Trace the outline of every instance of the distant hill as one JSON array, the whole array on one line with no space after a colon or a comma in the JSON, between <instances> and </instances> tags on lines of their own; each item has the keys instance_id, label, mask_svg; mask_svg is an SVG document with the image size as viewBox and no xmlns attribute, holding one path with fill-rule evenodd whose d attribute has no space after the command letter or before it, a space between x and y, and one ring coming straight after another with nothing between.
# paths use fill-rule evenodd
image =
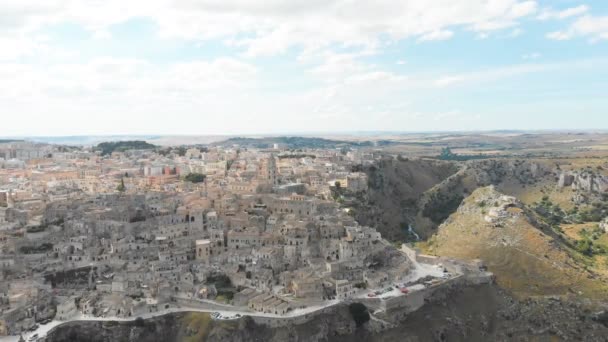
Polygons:
<instances>
[{"instance_id":1,"label":"distant hill","mask_svg":"<svg viewBox=\"0 0 608 342\"><path fill-rule=\"evenodd\" d=\"M0 139L0 143L4 143L21 142L25 140L15 139Z\"/></svg>"},{"instance_id":2,"label":"distant hill","mask_svg":"<svg viewBox=\"0 0 608 342\"><path fill-rule=\"evenodd\" d=\"M132 141L127 141L105 142L100 143L93 149L97 151L101 151L102 155L108 155L114 152L123 152L127 150L131 150L154 149L158 147L158 146L139 140L134 140Z\"/></svg>"},{"instance_id":3,"label":"distant hill","mask_svg":"<svg viewBox=\"0 0 608 342\"><path fill-rule=\"evenodd\" d=\"M290 149L313 148L326 149L344 147L362 147L385 146L395 143L387 140L377 141L349 141L335 140L313 137L273 137L255 138L235 137L229 139L211 144L217 146L231 146L236 145L245 147L258 148L262 149L267 148L272 148L274 144L279 144Z\"/></svg>"},{"instance_id":4,"label":"distant hill","mask_svg":"<svg viewBox=\"0 0 608 342\"><path fill-rule=\"evenodd\" d=\"M100 143L110 141L130 141L137 140L154 141L160 138L160 136L152 135L85 135L81 136L29 136L19 137L19 139L35 142L59 145L84 146L94 146Z\"/></svg>"}]
</instances>

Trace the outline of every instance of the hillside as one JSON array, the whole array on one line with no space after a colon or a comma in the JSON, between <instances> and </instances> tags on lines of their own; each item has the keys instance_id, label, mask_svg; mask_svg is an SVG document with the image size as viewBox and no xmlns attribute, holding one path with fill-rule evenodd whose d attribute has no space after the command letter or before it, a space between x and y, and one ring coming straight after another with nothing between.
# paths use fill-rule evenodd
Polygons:
<instances>
[{"instance_id":1,"label":"hillside","mask_svg":"<svg viewBox=\"0 0 608 342\"><path fill-rule=\"evenodd\" d=\"M568 249L551 228L541 223L528 208L514 197L502 195L493 186L476 189L439 228L437 234L422 245L428 252L436 255L467 259L481 259L496 276L498 285L521 297L558 295L605 299L608 298L608 288L605 282L597 275L586 270L573 256L575 252Z\"/></svg>"},{"instance_id":2,"label":"hillside","mask_svg":"<svg viewBox=\"0 0 608 342\"><path fill-rule=\"evenodd\" d=\"M506 194L526 197L528 204L540 199L548 191L555 188L556 181L555 164L547 160L535 161L527 161L516 159L492 159L463 162L442 161L430 159L411 159L387 157L370 166L362 167L369 180L369 190L365 197L358 198L359 202L354 204L357 219L360 223L374 226L386 237L391 240L412 241L416 239L415 235L406 233L409 224L421 239L426 239L436 232L437 227L455 211L463 200L479 187L494 185ZM564 199L569 196L568 192L554 191L555 195Z\"/></svg>"},{"instance_id":3,"label":"hillside","mask_svg":"<svg viewBox=\"0 0 608 342\"><path fill-rule=\"evenodd\" d=\"M464 162L460 171L451 176L422 195L418 202L419 211L415 221L415 227L419 234L427 237L431 235L439 225L453 213L463 200L479 187L494 185L501 191L509 195L517 195L529 193L541 193L535 188L555 184L555 175L551 168L553 165L547 161L526 161L518 159L488 159Z\"/></svg>"}]
</instances>

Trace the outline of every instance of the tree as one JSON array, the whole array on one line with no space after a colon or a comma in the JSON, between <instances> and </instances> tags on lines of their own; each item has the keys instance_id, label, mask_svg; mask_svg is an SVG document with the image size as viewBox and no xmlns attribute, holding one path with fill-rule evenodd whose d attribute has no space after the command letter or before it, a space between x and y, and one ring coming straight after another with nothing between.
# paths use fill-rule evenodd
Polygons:
<instances>
[{"instance_id":1,"label":"tree","mask_svg":"<svg viewBox=\"0 0 608 342\"><path fill-rule=\"evenodd\" d=\"M185 147L181 146L177 148L177 153L178 155L183 157L183 155L184 157L187 151Z\"/></svg>"},{"instance_id":2,"label":"tree","mask_svg":"<svg viewBox=\"0 0 608 342\"><path fill-rule=\"evenodd\" d=\"M190 173L184 177L184 180L190 182L195 183L199 183L204 182L204 181L206 177L204 174L198 173Z\"/></svg>"},{"instance_id":3,"label":"tree","mask_svg":"<svg viewBox=\"0 0 608 342\"><path fill-rule=\"evenodd\" d=\"M121 181L117 188L118 191L121 192L125 192L126 188L124 182L124 178L121 178Z\"/></svg>"},{"instance_id":4,"label":"tree","mask_svg":"<svg viewBox=\"0 0 608 342\"><path fill-rule=\"evenodd\" d=\"M575 248L577 251L583 254L588 256L592 256L593 254L593 244L589 239L585 238L576 242Z\"/></svg>"},{"instance_id":5,"label":"tree","mask_svg":"<svg viewBox=\"0 0 608 342\"><path fill-rule=\"evenodd\" d=\"M456 157L449 147L444 147L446 148L442 148L441 155L440 153L439 159L446 160L451 160L455 158Z\"/></svg>"},{"instance_id":6,"label":"tree","mask_svg":"<svg viewBox=\"0 0 608 342\"><path fill-rule=\"evenodd\" d=\"M145 322L143 318L141 317L137 317L135 320L135 326L140 327L141 327L145 326Z\"/></svg>"}]
</instances>

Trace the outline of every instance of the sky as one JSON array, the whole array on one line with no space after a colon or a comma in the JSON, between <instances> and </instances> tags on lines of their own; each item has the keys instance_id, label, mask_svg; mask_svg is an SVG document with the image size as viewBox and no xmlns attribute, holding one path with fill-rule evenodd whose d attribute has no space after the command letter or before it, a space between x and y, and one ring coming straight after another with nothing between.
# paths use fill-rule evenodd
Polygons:
<instances>
[{"instance_id":1,"label":"sky","mask_svg":"<svg viewBox=\"0 0 608 342\"><path fill-rule=\"evenodd\" d=\"M576 129L608 129L608 1L604 0L283 0L0 0L0 136L143 134L189 135L391 131L424 131Z\"/></svg>"}]
</instances>

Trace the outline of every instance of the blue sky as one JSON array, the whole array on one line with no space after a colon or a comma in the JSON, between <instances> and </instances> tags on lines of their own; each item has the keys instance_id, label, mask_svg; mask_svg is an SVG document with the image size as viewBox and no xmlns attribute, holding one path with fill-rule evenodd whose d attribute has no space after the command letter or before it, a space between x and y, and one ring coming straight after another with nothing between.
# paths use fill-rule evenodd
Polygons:
<instances>
[{"instance_id":1,"label":"blue sky","mask_svg":"<svg viewBox=\"0 0 608 342\"><path fill-rule=\"evenodd\" d=\"M404 0L400 1L306 0L281 1L213 0L105 0L7 0L0 2L0 106L2 113L0 136L31 135L138 134L242 134L371 131L488 130L503 129L608 129L608 2L567 0Z\"/></svg>"}]
</instances>

